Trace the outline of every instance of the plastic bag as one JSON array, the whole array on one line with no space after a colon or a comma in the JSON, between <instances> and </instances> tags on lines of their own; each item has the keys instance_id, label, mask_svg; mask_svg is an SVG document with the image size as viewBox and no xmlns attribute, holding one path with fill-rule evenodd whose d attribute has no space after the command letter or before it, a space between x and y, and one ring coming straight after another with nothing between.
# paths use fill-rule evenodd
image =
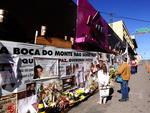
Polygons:
<instances>
[{"instance_id":1,"label":"plastic bag","mask_svg":"<svg viewBox=\"0 0 150 113\"><path fill-rule=\"evenodd\" d=\"M120 75L116 77L116 82L118 83L122 83L123 81L122 77L120 76L122 75Z\"/></svg>"}]
</instances>

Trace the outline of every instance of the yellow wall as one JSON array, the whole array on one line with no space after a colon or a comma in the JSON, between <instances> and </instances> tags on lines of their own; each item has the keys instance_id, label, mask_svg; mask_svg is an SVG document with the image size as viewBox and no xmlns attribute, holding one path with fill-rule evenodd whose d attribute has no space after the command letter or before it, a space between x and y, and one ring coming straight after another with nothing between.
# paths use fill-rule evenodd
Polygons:
<instances>
[{"instance_id":1,"label":"yellow wall","mask_svg":"<svg viewBox=\"0 0 150 113\"><path fill-rule=\"evenodd\" d=\"M123 21L121 19L120 21L114 22L108 25L110 25L110 26L119 37L123 42L123 39L125 39L131 47L133 49L134 49L134 45L129 33Z\"/></svg>"},{"instance_id":2,"label":"yellow wall","mask_svg":"<svg viewBox=\"0 0 150 113\"><path fill-rule=\"evenodd\" d=\"M122 21L116 21L118 22L114 22L108 25L110 25L110 26L118 36L123 42L123 30Z\"/></svg>"}]
</instances>

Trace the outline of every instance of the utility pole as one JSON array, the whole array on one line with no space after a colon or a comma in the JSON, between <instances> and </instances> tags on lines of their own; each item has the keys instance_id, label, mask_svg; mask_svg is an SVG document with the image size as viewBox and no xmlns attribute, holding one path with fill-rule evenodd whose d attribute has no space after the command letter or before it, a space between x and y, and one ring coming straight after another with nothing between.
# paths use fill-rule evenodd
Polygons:
<instances>
[{"instance_id":1,"label":"utility pole","mask_svg":"<svg viewBox=\"0 0 150 113\"><path fill-rule=\"evenodd\" d=\"M110 26L113 30L113 13L109 13L110 19L109 18Z\"/></svg>"}]
</instances>

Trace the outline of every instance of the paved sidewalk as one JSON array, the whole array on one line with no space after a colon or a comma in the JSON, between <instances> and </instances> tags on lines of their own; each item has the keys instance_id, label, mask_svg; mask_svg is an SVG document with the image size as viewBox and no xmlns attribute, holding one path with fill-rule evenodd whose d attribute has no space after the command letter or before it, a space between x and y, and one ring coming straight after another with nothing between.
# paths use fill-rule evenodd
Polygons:
<instances>
[{"instance_id":1,"label":"paved sidewalk","mask_svg":"<svg viewBox=\"0 0 150 113\"><path fill-rule=\"evenodd\" d=\"M150 77L146 71L143 65L139 65L138 72L137 74L133 75L132 76L130 81L129 82L130 91L129 94L129 101L125 102L119 102L118 99L120 99L121 95L116 91L120 89L120 85L117 83L114 84L114 92L110 101L109 99L108 102L106 104L102 104L102 105L97 104L97 102L99 98L98 95L99 97L98 93L97 93L92 96L87 100L83 102L77 106L73 107L68 113L149 113L150 111L150 81L149 79Z\"/></svg>"}]
</instances>

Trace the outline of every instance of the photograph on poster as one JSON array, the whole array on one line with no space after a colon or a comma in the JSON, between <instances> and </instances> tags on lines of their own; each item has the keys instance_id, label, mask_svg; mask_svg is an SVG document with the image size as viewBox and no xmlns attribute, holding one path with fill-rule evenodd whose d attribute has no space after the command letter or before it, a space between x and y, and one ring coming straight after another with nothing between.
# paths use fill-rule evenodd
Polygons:
<instances>
[{"instance_id":1,"label":"photograph on poster","mask_svg":"<svg viewBox=\"0 0 150 113\"><path fill-rule=\"evenodd\" d=\"M71 61L75 59L69 59L69 60L64 62L62 61L59 62L59 73L62 78L65 77L67 77L74 76L76 73L77 68L81 68L85 66L83 66L83 61L81 64L81 61L77 62L78 61ZM78 67L78 65L81 65L82 63L82 67ZM80 60L82 59L77 59Z\"/></svg>"},{"instance_id":2,"label":"photograph on poster","mask_svg":"<svg viewBox=\"0 0 150 113\"><path fill-rule=\"evenodd\" d=\"M12 92L15 88L16 80L16 78L14 70L13 70L15 62L14 61L12 57L11 56L11 55L6 47L1 43L0 44L0 96L3 96L4 95L4 91L8 92Z\"/></svg>"},{"instance_id":3,"label":"photograph on poster","mask_svg":"<svg viewBox=\"0 0 150 113\"><path fill-rule=\"evenodd\" d=\"M23 66L21 63L21 59L17 56L18 57L13 57L12 55L14 62L15 63L1 63L0 66L1 67L0 70L0 81L1 91L0 95L4 96L7 95L12 94L10 93L15 93L19 91L24 91L26 88L27 87L23 84L30 83L32 81L33 75L34 69L33 71L33 66L29 65Z\"/></svg>"},{"instance_id":4,"label":"photograph on poster","mask_svg":"<svg viewBox=\"0 0 150 113\"><path fill-rule=\"evenodd\" d=\"M76 64L74 63L68 63L68 65L66 65L66 75L74 75L75 74Z\"/></svg>"},{"instance_id":5,"label":"photograph on poster","mask_svg":"<svg viewBox=\"0 0 150 113\"><path fill-rule=\"evenodd\" d=\"M28 97L36 94L36 83L28 83L30 84L26 84L26 96Z\"/></svg>"},{"instance_id":6,"label":"photograph on poster","mask_svg":"<svg viewBox=\"0 0 150 113\"><path fill-rule=\"evenodd\" d=\"M15 61L14 60L6 47L1 43L0 44L0 82L1 80L0 84L2 88L7 90L10 91L12 90L15 85L16 81L16 72L14 72Z\"/></svg>"},{"instance_id":7,"label":"photograph on poster","mask_svg":"<svg viewBox=\"0 0 150 113\"><path fill-rule=\"evenodd\" d=\"M35 63L34 70L34 74L33 79L42 79L46 78L57 77L58 75L58 60L57 59L43 58L39 57L41 58L35 57L37 58L34 58Z\"/></svg>"},{"instance_id":8,"label":"photograph on poster","mask_svg":"<svg viewBox=\"0 0 150 113\"><path fill-rule=\"evenodd\" d=\"M70 85L70 83L65 81L71 80L68 78L74 77L74 81L73 79L74 83L72 83L76 85L75 86L83 86L85 85L86 77L89 75L91 62L93 62L93 59L70 59L64 62L63 60L59 62L60 66L59 64L60 69L59 71L60 75L64 82L64 87L69 87L71 86L72 88L73 85ZM68 88L63 88L66 89Z\"/></svg>"},{"instance_id":9,"label":"photograph on poster","mask_svg":"<svg viewBox=\"0 0 150 113\"><path fill-rule=\"evenodd\" d=\"M33 79L41 78L44 77L44 73L43 68L41 65L36 65L34 68L34 75Z\"/></svg>"},{"instance_id":10,"label":"photograph on poster","mask_svg":"<svg viewBox=\"0 0 150 113\"><path fill-rule=\"evenodd\" d=\"M10 94L15 91L18 86L19 88L19 86L21 82L22 78L21 76L22 76L19 72L17 68L18 68L15 63L2 63L4 64L0 64L0 87L1 87L0 91L1 89L0 93L1 91L0 95L4 96L5 95Z\"/></svg>"},{"instance_id":11,"label":"photograph on poster","mask_svg":"<svg viewBox=\"0 0 150 113\"><path fill-rule=\"evenodd\" d=\"M44 82L37 84L36 91L38 98L37 102L38 100L38 102L43 101L43 102L45 106L46 107L50 106L52 104L56 104L58 100L58 99L60 96L60 87L59 86L60 84L54 80L52 80L48 82Z\"/></svg>"},{"instance_id":12,"label":"photograph on poster","mask_svg":"<svg viewBox=\"0 0 150 113\"><path fill-rule=\"evenodd\" d=\"M76 85L79 86L83 87L85 81L84 70L84 64L82 63L76 63L75 66L75 75L76 81Z\"/></svg>"},{"instance_id":13,"label":"photograph on poster","mask_svg":"<svg viewBox=\"0 0 150 113\"><path fill-rule=\"evenodd\" d=\"M72 67L71 69L71 65L72 64L66 66L66 75L71 75L72 69L71 71Z\"/></svg>"},{"instance_id":14,"label":"photograph on poster","mask_svg":"<svg viewBox=\"0 0 150 113\"><path fill-rule=\"evenodd\" d=\"M74 76L75 72L75 64L71 62L67 61L63 62L64 61L60 61L59 64L59 74L62 78L65 77Z\"/></svg>"},{"instance_id":15,"label":"photograph on poster","mask_svg":"<svg viewBox=\"0 0 150 113\"><path fill-rule=\"evenodd\" d=\"M32 56L28 56L24 55L25 56L14 55L11 50L12 50L13 46L12 48L11 44L6 46L6 44L4 47L4 45L0 43L0 88L1 86L0 92L0 96L5 96L10 94L15 93L19 91L23 91L27 88L26 87L24 84L31 82L31 81L33 77L33 67L34 63L33 62L27 62L30 58L30 61L34 60L33 59Z\"/></svg>"},{"instance_id":16,"label":"photograph on poster","mask_svg":"<svg viewBox=\"0 0 150 113\"><path fill-rule=\"evenodd\" d=\"M66 89L70 89L74 87L75 87L76 83L75 78L75 76L72 76L68 78L64 78L62 79L63 87L63 91L68 90Z\"/></svg>"}]
</instances>

